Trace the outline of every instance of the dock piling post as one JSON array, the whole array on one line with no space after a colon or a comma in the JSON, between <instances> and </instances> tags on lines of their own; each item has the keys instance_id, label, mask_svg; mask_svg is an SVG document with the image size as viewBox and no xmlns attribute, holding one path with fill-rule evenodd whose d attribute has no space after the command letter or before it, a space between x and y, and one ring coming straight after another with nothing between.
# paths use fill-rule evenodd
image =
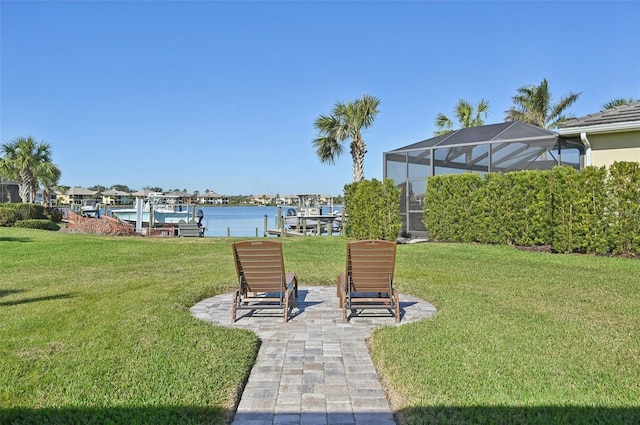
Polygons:
<instances>
[{"instance_id":1,"label":"dock piling post","mask_svg":"<svg viewBox=\"0 0 640 425\"><path fill-rule=\"evenodd\" d=\"M268 227L268 219L266 213L264 216L264 231L263 236L266 237L268 233L267 231Z\"/></svg>"}]
</instances>

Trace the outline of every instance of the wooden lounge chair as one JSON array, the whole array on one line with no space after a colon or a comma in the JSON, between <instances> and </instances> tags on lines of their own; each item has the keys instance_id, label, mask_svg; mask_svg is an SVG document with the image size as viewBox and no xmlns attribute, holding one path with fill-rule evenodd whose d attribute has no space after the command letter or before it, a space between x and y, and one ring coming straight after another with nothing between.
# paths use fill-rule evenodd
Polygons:
<instances>
[{"instance_id":1,"label":"wooden lounge chair","mask_svg":"<svg viewBox=\"0 0 640 425\"><path fill-rule=\"evenodd\" d=\"M337 294L340 298L340 306L343 311L343 321L348 323L348 311L350 310L354 313L362 309L388 309L394 314L396 323L400 321L399 298L397 291L393 288L393 279L395 263L396 243L391 241L373 240L364 240L347 243L346 272L338 275L337 286Z\"/></svg>"},{"instance_id":2,"label":"wooden lounge chair","mask_svg":"<svg viewBox=\"0 0 640 425\"><path fill-rule=\"evenodd\" d=\"M282 247L279 241L245 241L232 243L232 247L239 286L234 295L232 313L232 324L237 318L237 310L282 309L284 322L287 322L291 310L295 304L295 298L298 294L298 283L296 273L285 273Z\"/></svg>"}]
</instances>

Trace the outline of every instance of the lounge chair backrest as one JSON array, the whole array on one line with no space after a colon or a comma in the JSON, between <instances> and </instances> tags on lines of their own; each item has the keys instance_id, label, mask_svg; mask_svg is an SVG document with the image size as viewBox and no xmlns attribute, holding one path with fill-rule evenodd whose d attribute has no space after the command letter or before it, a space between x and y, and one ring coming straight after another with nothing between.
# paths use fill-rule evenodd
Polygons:
<instances>
[{"instance_id":1,"label":"lounge chair backrest","mask_svg":"<svg viewBox=\"0 0 640 425\"><path fill-rule=\"evenodd\" d=\"M374 240L364 240L347 243L347 266L346 274L348 278L351 292L388 292L393 278L395 263L396 247L396 243L392 241Z\"/></svg>"},{"instance_id":2,"label":"lounge chair backrest","mask_svg":"<svg viewBox=\"0 0 640 425\"><path fill-rule=\"evenodd\" d=\"M285 278L285 273L282 247L279 241L246 241L236 242L232 244L237 275L241 285L245 287L243 292L277 292L282 291Z\"/></svg>"}]
</instances>

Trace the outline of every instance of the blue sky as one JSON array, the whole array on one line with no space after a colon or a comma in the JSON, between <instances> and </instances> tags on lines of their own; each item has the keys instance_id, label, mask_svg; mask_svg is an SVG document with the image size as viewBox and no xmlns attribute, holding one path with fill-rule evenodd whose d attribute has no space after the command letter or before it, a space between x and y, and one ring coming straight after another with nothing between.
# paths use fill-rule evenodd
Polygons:
<instances>
[{"instance_id":1,"label":"blue sky","mask_svg":"<svg viewBox=\"0 0 640 425\"><path fill-rule=\"evenodd\" d=\"M461 97L475 104L483 98L490 102L488 123L502 122L517 88L547 80L555 100L571 92L583 93L569 112L578 117L599 111L602 104L616 97L640 97L640 2L506 2L417 2L336 2L303 1L273 2L163 1L111 2L0 1L0 142L5 143L25 135L50 144L54 161L62 171L61 185L83 186L124 184L135 190L148 186L216 192L227 195L320 193L338 195L352 179L352 162L347 150L334 166L319 163L311 141L318 135L312 124L319 114L330 112L336 101L351 101L367 93L381 99L380 112L373 126L363 133L368 151L365 164L365 178L383 178L382 153L434 136L436 113L451 115L455 104Z\"/></svg>"}]
</instances>

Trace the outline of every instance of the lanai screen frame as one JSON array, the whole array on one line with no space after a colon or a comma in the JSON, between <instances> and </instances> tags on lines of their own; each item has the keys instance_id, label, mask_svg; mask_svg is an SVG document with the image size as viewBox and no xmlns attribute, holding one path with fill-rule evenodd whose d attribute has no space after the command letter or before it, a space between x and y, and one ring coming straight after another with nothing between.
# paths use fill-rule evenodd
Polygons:
<instances>
[{"instance_id":1,"label":"lanai screen frame","mask_svg":"<svg viewBox=\"0 0 640 425\"><path fill-rule=\"evenodd\" d=\"M423 222L424 195L429 177L436 175L471 172L483 174L490 172L505 172L532 169L549 169L559 165L568 165L578 170L583 168L585 148L582 143L562 138L553 131L518 122L511 122L471 128L463 129L397 149L383 154L383 168L384 178L391 178L402 191L400 211L403 223L402 231L416 237L429 236ZM509 133L520 135L520 137L508 137Z\"/></svg>"}]
</instances>

